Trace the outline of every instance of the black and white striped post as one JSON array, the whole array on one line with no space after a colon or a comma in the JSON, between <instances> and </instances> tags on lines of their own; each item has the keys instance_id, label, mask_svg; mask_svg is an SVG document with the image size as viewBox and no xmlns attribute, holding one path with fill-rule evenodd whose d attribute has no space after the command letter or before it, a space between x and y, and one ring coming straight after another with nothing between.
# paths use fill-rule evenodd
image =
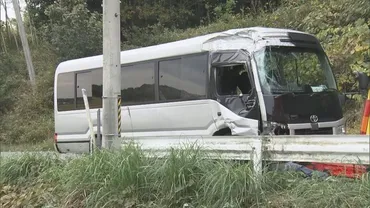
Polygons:
<instances>
[{"instance_id":1,"label":"black and white striped post","mask_svg":"<svg viewBox=\"0 0 370 208\"><path fill-rule=\"evenodd\" d=\"M119 95L117 101L118 101L117 103L118 107L117 105L118 109L117 109L118 111L118 138L122 137L121 136L121 95Z\"/></svg>"}]
</instances>

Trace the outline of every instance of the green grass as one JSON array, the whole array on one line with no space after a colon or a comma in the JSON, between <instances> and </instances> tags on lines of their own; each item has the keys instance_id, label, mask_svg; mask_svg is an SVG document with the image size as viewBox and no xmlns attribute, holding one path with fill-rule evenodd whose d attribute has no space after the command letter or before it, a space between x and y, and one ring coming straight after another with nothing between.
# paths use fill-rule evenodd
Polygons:
<instances>
[{"instance_id":1,"label":"green grass","mask_svg":"<svg viewBox=\"0 0 370 208\"><path fill-rule=\"evenodd\" d=\"M11 205L42 207L183 207L185 203L192 207L314 207L370 207L370 179L368 175L356 180L339 178L325 179L306 179L297 173L283 172L268 172L256 180L249 164L237 162L207 159L207 155L194 148L174 151L166 158L146 158L136 146L128 146L124 150L115 152L99 152L92 156L85 156L75 159L62 160L57 157L46 157L28 154L19 158L2 159L0 166L0 195L2 207L11 207Z\"/></svg>"}]
</instances>

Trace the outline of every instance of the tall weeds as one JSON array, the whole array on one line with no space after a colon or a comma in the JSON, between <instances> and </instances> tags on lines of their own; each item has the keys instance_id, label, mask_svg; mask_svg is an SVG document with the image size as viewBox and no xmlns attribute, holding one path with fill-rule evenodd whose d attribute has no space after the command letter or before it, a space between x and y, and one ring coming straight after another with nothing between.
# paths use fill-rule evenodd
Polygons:
<instances>
[{"instance_id":1,"label":"tall weeds","mask_svg":"<svg viewBox=\"0 0 370 208\"><path fill-rule=\"evenodd\" d=\"M295 173L288 173L268 172L258 179L254 177L251 167L248 163L243 163L210 159L197 148L190 149L174 150L166 158L146 157L138 147L131 145L126 147L122 151L112 152L103 151L91 156L83 156L76 159L61 160L56 157L29 155L18 158L6 159L2 158L0 169L0 197L4 207L5 202L12 204L29 205L31 198L36 205L56 207L182 207L186 205L190 207L365 207L370 206L370 179L368 175L358 180L335 178L326 180L320 179L306 179Z\"/></svg>"}]
</instances>

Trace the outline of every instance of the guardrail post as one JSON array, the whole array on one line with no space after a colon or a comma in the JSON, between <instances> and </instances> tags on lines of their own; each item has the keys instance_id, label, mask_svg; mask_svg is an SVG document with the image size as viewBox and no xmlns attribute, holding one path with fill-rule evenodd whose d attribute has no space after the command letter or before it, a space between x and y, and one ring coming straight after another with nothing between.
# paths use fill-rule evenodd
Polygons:
<instances>
[{"instance_id":1,"label":"guardrail post","mask_svg":"<svg viewBox=\"0 0 370 208\"><path fill-rule=\"evenodd\" d=\"M252 158L254 174L258 177L262 175L262 139L258 138L255 138L253 144L253 149Z\"/></svg>"},{"instance_id":2,"label":"guardrail post","mask_svg":"<svg viewBox=\"0 0 370 208\"><path fill-rule=\"evenodd\" d=\"M85 89L82 89L83 98L85 106L87 117L88 122L89 126L90 134L90 153L94 152L93 151L93 147L96 147L95 140L95 136L93 126L92 120L91 118L89 104L87 96L86 91Z\"/></svg>"},{"instance_id":3,"label":"guardrail post","mask_svg":"<svg viewBox=\"0 0 370 208\"><path fill-rule=\"evenodd\" d=\"M97 115L97 137L96 144L98 149L101 149L102 144L101 131L101 113L100 115L101 110L99 109L98 108Z\"/></svg>"}]
</instances>

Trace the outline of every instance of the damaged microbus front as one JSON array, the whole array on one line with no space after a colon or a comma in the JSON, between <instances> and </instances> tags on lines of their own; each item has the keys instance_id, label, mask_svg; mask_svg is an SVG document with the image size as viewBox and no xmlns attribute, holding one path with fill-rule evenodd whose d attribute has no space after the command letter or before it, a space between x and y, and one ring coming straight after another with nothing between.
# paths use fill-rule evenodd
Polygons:
<instances>
[{"instance_id":1,"label":"damaged microbus front","mask_svg":"<svg viewBox=\"0 0 370 208\"><path fill-rule=\"evenodd\" d=\"M240 117L259 121L258 134L289 135L322 134L345 134L343 115L341 106L343 96L338 92L335 78L328 59L318 40L313 36L299 32L285 32L284 35L271 34L252 38L254 45L246 50L224 51L214 52L211 57L213 72L210 79L215 81L215 95L218 102ZM237 122L233 124L234 129L238 128ZM232 134L239 134L232 129ZM249 125L244 121L245 126Z\"/></svg>"},{"instance_id":2,"label":"damaged microbus front","mask_svg":"<svg viewBox=\"0 0 370 208\"><path fill-rule=\"evenodd\" d=\"M275 39L272 44L267 44L253 53L253 59L255 63L258 78L261 88L260 96L263 97L266 119L263 123L263 128L264 132L280 135L330 134L340 134L345 133L341 104L342 95L338 92L335 78L332 72L329 61L323 49L317 39L313 36L307 34L293 33L288 33L287 37Z\"/></svg>"}]
</instances>

